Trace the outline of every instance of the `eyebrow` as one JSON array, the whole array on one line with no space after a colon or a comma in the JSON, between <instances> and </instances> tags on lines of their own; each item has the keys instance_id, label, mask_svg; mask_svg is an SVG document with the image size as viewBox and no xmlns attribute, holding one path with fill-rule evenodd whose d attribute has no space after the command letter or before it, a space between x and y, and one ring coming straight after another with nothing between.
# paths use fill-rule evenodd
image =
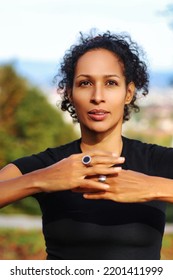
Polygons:
<instances>
[{"instance_id":1,"label":"eyebrow","mask_svg":"<svg viewBox=\"0 0 173 280\"><path fill-rule=\"evenodd\" d=\"M104 75L104 78L116 77L119 78L121 77L115 74L110 74L108 75ZM76 77L76 78L83 77L90 78L93 76L91 75L85 74L81 74Z\"/></svg>"}]
</instances>

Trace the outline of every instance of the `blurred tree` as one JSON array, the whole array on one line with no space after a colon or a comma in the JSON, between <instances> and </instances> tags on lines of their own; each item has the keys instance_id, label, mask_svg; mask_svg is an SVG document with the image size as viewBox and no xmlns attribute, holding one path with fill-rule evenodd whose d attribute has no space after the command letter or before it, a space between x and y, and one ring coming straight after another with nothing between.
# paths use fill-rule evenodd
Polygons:
<instances>
[{"instance_id":1,"label":"blurred tree","mask_svg":"<svg viewBox=\"0 0 173 280\"><path fill-rule=\"evenodd\" d=\"M13 122L14 120L13 115L17 105L21 103L20 102L24 96L27 89L27 85L25 80L22 77L18 76L14 69L12 65L5 65L1 67L0 68L0 128L5 127L7 131L8 130L13 130Z\"/></svg>"},{"instance_id":2,"label":"blurred tree","mask_svg":"<svg viewBox=\"0 0 173 280\"><path fill-rule=\"evenodd\" d=\"M38 88L33 87L17 73L12 65L5 65L0 67L0 148L0 167L17 158L29 154L38 152L50 146L56 146L71 140L77 136L72 125L65 122L61 113L50 105L47 99Z\"/></svg>"}]
</instances>

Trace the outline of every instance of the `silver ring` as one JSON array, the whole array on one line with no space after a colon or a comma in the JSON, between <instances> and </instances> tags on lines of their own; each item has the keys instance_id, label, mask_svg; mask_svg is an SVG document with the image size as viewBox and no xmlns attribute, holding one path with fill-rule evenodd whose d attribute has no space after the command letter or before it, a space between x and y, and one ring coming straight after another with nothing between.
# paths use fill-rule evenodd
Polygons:
<instances>
[{"instance_id":1,"label":"silver ring","mask_svg":"<svg viewBox=\"0 0 173 280\"><path fill-rule=\"evenodd\" d=\"M85 155L84 157L83 155L82 162L85 166L89 166L91 162L91 156L87 155Z\"/></svg>"},{"instance_id":2,"label":"silver ring","mask_svg":"<svg viewBox=\"0 0 173 280\"><path fill-rule=\"evenodd\" d=\"M105 183L106 181L106 177L107 179L106 175L100 175L98 178L98 182Z\"/></svg>"}]
</instances>

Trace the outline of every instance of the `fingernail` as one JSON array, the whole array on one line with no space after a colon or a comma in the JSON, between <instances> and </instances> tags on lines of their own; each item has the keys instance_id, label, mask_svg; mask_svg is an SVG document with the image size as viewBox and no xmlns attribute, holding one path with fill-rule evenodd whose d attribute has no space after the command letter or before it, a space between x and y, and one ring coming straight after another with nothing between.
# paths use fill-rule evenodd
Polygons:
<instances>
[{"instance_id":1,"label":"fingernail","mask_svg":"<svg viewBox=\"0 0 173 280\"><path fill-rule=\"evenodd\" d=\"M122 170L122 167L118 166L119 167L114 167L114 170L117 171L117 172Z\"/></svg>"},{"instance_id":2,"label":"fingernail","mask_svg":"<svg viewBox=\"0 0 173 280\"><path fill-rule=\"evenodd\" d=\"M104 183L104 187L102 188L107 189L110 187L109 185Z\"/></svg>"}]
</instances>

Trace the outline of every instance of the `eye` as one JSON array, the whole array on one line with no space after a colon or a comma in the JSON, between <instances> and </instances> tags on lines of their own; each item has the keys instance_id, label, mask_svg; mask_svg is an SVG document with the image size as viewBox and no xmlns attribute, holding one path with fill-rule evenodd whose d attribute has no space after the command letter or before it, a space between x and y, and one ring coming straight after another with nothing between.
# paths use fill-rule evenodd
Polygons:
<instances>
[{"instance_id":1,"label":"eye","mask_svg":"<svg viewBox=\"0 0 173 280\"><path fill-rule=\"evenodd\" d=\"M118 85L118 82L114 80L108 80L106 83L106 85L110 86L114 86Z\"/></svg>"},{"instance_id":2,"label":"eye","mask_svg":"<svg viewBox=\"0 0 173 280\"><path fill-rule=\"evenodd\" d=\"M86 80L82 81L80 81L79 84L79 86L84 87L92 86L91 85L92 83L90 81Z\"/></svg>"}]
</instances>

